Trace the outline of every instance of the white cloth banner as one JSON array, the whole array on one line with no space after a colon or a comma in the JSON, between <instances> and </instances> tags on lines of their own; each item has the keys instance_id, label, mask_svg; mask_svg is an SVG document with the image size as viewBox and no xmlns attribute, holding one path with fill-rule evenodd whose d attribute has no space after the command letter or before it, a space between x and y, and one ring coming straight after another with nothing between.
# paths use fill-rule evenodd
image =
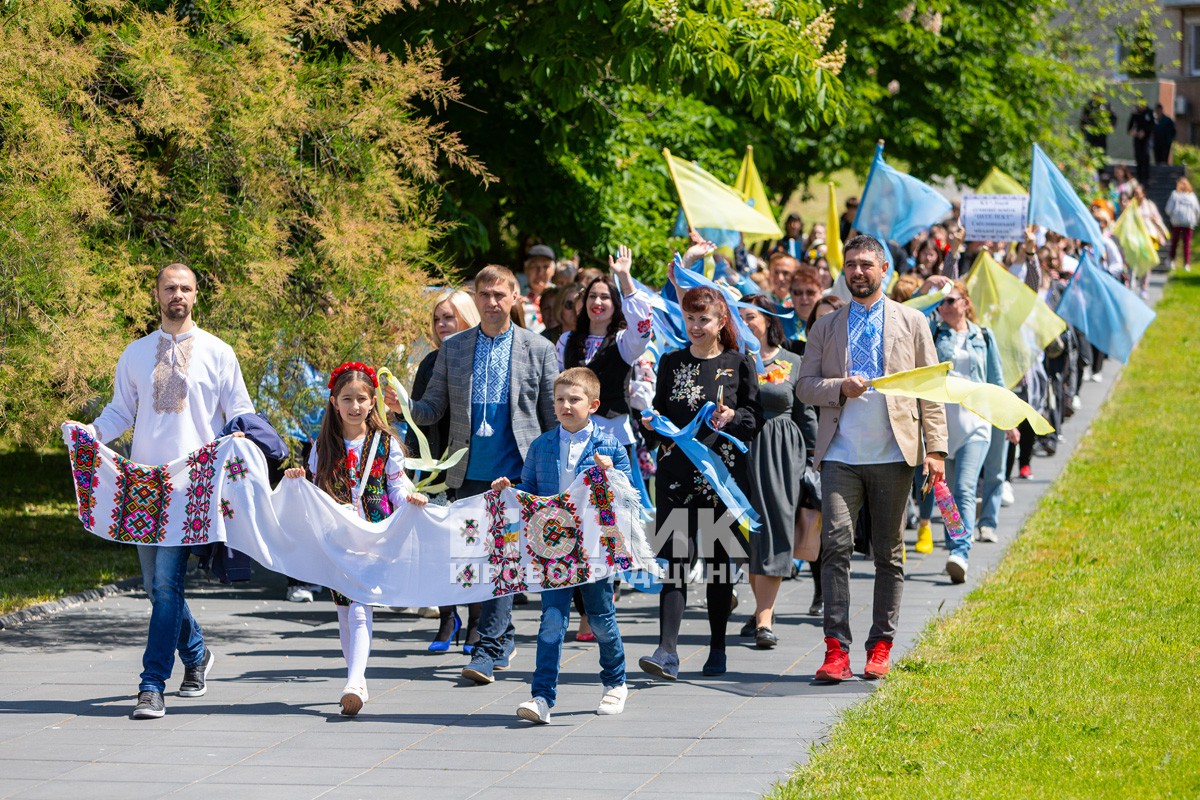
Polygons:
<instances>
[{"instance_id":1,"label":"white cloth banner","mask_svg":"<svg viewBox=\"0 0 1200 800\"><path fill-rule=\"evenodd\" d=\"M1029 195L966 194L962 198L960 216L966 241L1020 242L1024 241Z\"/></svg>"},{"instance_id":2,"label":"white cloth banner","mask_svg":"<svg viewBox=\"0 0 1200 800\"><path fill-rule=\"evenodd\" d=\"M449 506L404 506L382 522L369 523L304 479L285 479L272 491L263 454L248 438L224 437L166 466L136 465L93 439L85 428L64 424L81 522L89 532L109 540L136 544L182 546L223 542L272 570L306 582L329 587L358 602L394 606L430 606L468 604L515 592L535 592L590 582L630 568L659 572L647 543L639 496L622 472L594 467L581 474L566 492L546 499L510 489L462 499Z\"/></svg>"}]
</instances>

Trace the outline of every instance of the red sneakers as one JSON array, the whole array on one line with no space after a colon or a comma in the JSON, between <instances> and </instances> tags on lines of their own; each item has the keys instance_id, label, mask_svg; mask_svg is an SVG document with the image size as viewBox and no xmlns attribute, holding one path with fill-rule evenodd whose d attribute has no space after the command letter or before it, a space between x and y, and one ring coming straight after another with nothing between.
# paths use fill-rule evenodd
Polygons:
<instances>
[{"instance_id":1,"label":"red sneakers","mask_svg":"<svg viewBox=\"0 0 1200 800\"><path fill-rule=\"evenodd\" d=\"M851 678L853 674L850 668L848 654L837 639L826 636L825 641L827 648L824 662L815 675L816 681L839 682Z\"/></svg>"},{"instance_id":2,"label":"red sneakers","mask_svg":"<svg viewBox=\"0 0 1200 800\"><path fill-rule=\"evenodd\" d=\"M864 671L864 677L868 679L878 679L887 675L890 669L890 651L893 645L889 642L879 641L868 653L867 661Z\"/></svg>"},{"instance_id":3,"label":"red sneakers","mask_svg":"<svg viewBox=\"0 0 1200 800\"><path fill-rule=\"evenodd\" d=\"M1028 465L1019 467L1019 477L1022 479L1032 479L1032 473L1031 466Z\"/></svg>"}]
</instances>

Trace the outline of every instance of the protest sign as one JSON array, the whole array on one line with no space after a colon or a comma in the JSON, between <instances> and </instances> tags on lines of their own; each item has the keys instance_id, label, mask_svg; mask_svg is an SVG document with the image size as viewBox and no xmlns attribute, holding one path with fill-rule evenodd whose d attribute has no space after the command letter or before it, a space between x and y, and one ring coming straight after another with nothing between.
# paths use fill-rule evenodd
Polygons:
<instances>
[{"instance_id":1,"label":"protest sign","mask_svg":"<svg viewBox=\"0 0 1200 800\"><path fill-rule=\"evenodd\" d=\"M987 241L1004 242L1023 241L1027 215L1028 199L1027 195L971 194L963 196L960 218L965 230L965 240L970 241Z\"/></svg>"}]
</instances>

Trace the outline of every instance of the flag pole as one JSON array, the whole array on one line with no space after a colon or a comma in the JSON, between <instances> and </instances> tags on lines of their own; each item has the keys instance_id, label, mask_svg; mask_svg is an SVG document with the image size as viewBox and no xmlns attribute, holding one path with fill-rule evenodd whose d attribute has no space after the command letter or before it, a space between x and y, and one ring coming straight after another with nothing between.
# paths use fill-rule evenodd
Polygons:
<instances>
[{"instance_id":1,"label":"flag pole","mask_svg":"<svg viewBox=\"0 0 1200 800\"><path fill-rule=\"evenodd\" d=\"M680 206L690 229L694 229L692 222L692 216L689 211L684 197L684 193L680 191L679 184L672 162L671 154L668 148L664 148L662 152L667 164L669 173L677 191L680 202Z\"/></svg>"}]
</instances>

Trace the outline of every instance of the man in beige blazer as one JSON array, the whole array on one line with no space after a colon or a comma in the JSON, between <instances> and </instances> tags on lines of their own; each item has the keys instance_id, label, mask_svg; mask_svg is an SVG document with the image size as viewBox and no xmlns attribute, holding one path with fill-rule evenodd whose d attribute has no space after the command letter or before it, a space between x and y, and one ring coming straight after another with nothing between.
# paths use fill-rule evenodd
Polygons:
<instances>
[{"instance_id":1,"label":"man in beige blazer","mask_svg":"<svg viewBox=\"0 0 1200 800\"><path fill-rule=\"evenodd\" d=\"M882 395L870 389L870 379L938 363L928 321L922 313L884 297L882 282L887 260L881 243L871 236L856 236L846 244L843 271L853 301L835 313L820 318L810 331L796 389L798 399L820 410L814 462L822 477L822 580L826 658L816 675L817 680L840 681L850 677L849 571L855 524L864 503L868 508L875 568L873 623L866 643L868 655L864 676L873 680L887 674L903 591L903 518L916 467L922 463L930 483L943 477L947 440L944 407L937 403Z\"/></svg>"}]
</instances>

